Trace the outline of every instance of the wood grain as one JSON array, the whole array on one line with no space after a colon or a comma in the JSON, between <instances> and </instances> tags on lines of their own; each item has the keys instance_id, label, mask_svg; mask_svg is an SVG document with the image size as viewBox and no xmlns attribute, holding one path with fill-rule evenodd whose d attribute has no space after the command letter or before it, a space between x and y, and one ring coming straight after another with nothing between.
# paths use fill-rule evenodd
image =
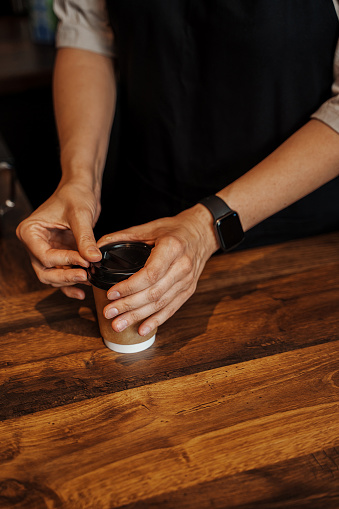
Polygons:
<instances>
[{"instance_id":1,"label":"wood grain","mask_svg":"<svg viewBox=\"0 0 339 509\"><path fill-rule=\"evenodd\" d=\"M155 346L139 354L127 355L115 354L103 346L94 317L93 299L87 299L88 308L77 301L70 301L58 291L50 290L15 297L2 301L0 309L0 329L2 333L2 354L0 364L0 396L6 403L0 410L0 420L71 402L95 397L99 394L115 392L138 386L266 356L272 355L339 339L338 314L339 271L333 272L330 278L325 267L315 270L247 285L226 287L208 294L210 298L206 303L205 292L199 292L159 331ZM24 394L17 390L24 387Z\"/></svg>"},{"instance_id":2,"label":"wood grain","mask_svg":"<svg viewBox=\"0 0 339 509\"><path fill-rule=\"evenodd\" d=\"M115 507L230 476L309 455L315 452L339 446L339 373L338 364L339 342L327 344L256 360L113 394L12 420L0 425L1 446L1 486L14 479L21 488L36 483L36 489L42 494L49 490L63 503L63 507Z\"/></svg>"},{"instance_id":3,"label":"wood grain","mask_svg":"<svg viewBox=\"0 0 339 509\"><path fill-rule=\"evenodd\" d=\"M339 231L328 234L291 241L284 243L241 251L237 251L219 255L213 257L213 261L208 263L199 280L198 291L199 287L204 291L213 290L218 287L237 285L254 281L261 281L284 275L289 275L306 271L311 269L338 264L339 256Z\"/></svg>"},{"instance_id":4,"label":"wood grain","mask_svg":"<svg viewBox=\"0 0 339 509\"><path fill-rule=\"evenodd\" d=\"M153 509L157 508L168 509L176 508L185 509L197 508L197 502L200 509L208 509L212 508L271 509L288 508L337 509L339 505L339 448L334 448L318 451L311 454L287 460L227 476L208 482L200 482L193 486L180 489L171 494L167 493L141 501L134 502L120 506L126 509Z\"/></svg>"},{"instance_id":5,"label":"wood grain","mask_svg":"<svg viewBox=\"0 0 339 509\"><path fill-rule=\"evenodd\" d=\"M273 246L213 257L207 264L194 295L159 331L155 345L144 352L132 355L117 355L104 347L100 337L90 287L84 302L68 300L60 291L39 284L31 268L28 257L15 235L15 226L21 214L19 207L9 220L0 242L0 509L86 509L131 508L334 509L339 508L339 234L335 233Z\"/></svg>"}]
</instances>

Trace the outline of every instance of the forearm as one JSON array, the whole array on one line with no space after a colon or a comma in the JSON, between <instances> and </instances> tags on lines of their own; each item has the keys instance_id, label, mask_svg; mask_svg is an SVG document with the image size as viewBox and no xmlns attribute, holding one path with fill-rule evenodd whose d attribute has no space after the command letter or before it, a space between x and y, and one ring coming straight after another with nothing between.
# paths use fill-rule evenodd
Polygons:
<instances>
[{"instance_id":1,"label":"forearm","mask_svg":"<svg viewBox=\"0 0 339 509\"><path fill-rule=\"evenodd\" d=\"M339 175L339 135L328 126L317 120L311 120L271 154L250 171L222 190L217 193L230 207L238 212L245 232L268 217L298 200Z\"/></svg>"},{"instance_id":2,"label":"forearm","mask_svg":"<svg viewBox=\"0 0 339 509\"><path fill-rule=\"evenodd\" d=\"M113 65L109 58L84 50L66 48L58 50L54 73L53 88L55 113L60 145L63 180L75 179L89 186L98 193L100 192L102 174L105 162L111 127L113 119L116 99L116 86Z\"/></svg>"}]
</instances>

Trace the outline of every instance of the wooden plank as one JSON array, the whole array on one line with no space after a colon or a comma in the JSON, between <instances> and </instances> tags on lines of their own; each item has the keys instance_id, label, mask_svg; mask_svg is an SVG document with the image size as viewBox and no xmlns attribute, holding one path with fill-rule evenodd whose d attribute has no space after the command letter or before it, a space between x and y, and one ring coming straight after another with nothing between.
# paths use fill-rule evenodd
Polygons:
<instances>
[{"instance_id":1,"label":"wooden plank","mask_svg":"<svg viewBox=\"0 0 339 509\"><path fill-rule=\"evenodd\" d=\"M27 300L23 299L24 309L13 310L13 321L8 326L11 330L1 338L2 350L0 376L0 420L60 405L163 380L174 378L192 373L310 346L339 339L338 320L338 304L339 276L337 272L329 273L325 267L315 270L256 284L242 285L205 294L197 293L168 323L161 327L154 347L139 354L127 355L115 354L103 346L89 308L83 316L79 316L79 302L69 301L59 293L55 302L53 293L47 293L42 305L34 301L30 309ZM17 329L26 321L26 316L31 316L40 324L35 329ZM1 321L2 326L7 327L6 322Z\"/></svg>"},{"instance_id":2,"label":"wooden plank","mask_svg":"<svg viewBox=\"0 0 339 509\"><path fill-rule=\"evenodd\" d=\"M215 256L208 262L203 272L197 289L198 293L231 286L268 279L281 275L287 275L334 264L338 265L339 255L339 233L333 233L285 243ZM0 239L0 296L7 298L13 296L20 299L23 293L39 291L43 291L46 287L38 281L30 264L28 256L23 246L14 236L14 232L17 225L29 211L28 205L24 203L25 198L20 196L18 204L18 210L14 210L5 217L5 222L9 221L8 227L10 231L5 238Z\"/></svg>"},{"instance_id":3,"label":"wooden plank","mask_svg":"<svg viewBox=\"0 0 339 509\"><path fill-rule=\"evenodd\" d=\"M250 299L252 293L256 292L256 298L261 296L260 294L268 291L276 285L277 291L272 290L272 298L283 303L292 299L297 300L303 293L307 297L312 297L319 293L334 293L338 290L339 272L339 261L328 266L323 266L282 277L277 273L268 273L270 277L265 278L257 277L257 269L253 271L252 275L247 274L245 283L237 283L238 275L234 273L232 278L226 270L221 278L218 268L218 264L214 263L215 258L212 263L208 265L206 271L207 275L199 281L197 290L194 296L190 299L189 304L194 315L196 311L195 306L201 306L200 313L204 313L204 308L223 299L223 303L228 299L227 306L232 314L235 306L231 304L247 295ZM0 300L0 331L4 332L20 328L24 325L39 325L46 322L50 323L78 316L79 308L88 307L95 313L94 303L90 288L86 287L87 296L84 302L66 298L60 291L43 285L39 291L33 291L26 295L18 295ZM284 285L287 290L282 291ZM275 281L279 277L279 282ZM339 299L339 294L335 299Z\"/></svg>"},{"instance_id":4,"label":"wooden plank","mask_svg":"<svg viewBox=\"0 0 339 509\"><path fill-rule=\"evenodd\" d=\"M6 299L14 295L16 300L20 301L24 294L28 294L31 292L45 289L46 287L39 282L32 268L27 254L18 239L12 238L0 239L0 299Z\"/></svg>"},{"instance_id":5,"label":"wooden plank","mask_svg":"<svg viewBox=\"0 0 339 509\"><path fill-rule=\"evenodd\" d=\"M326 235L260 248L213 257L208 262L201 276L196 293L214 292L219 289L226 289L243 284L250 288L251 283L262 282L277 277L286 276L326 266L329 272L339 272L339 234L333 233ZM12 324L29 321L33 324L35 317L39 316L35 309L35 305L41 301L41 306L48 313L48 302L43 302L54 290L58 305L62 307L62 311L67 313L68 309L75 310L79 304L72 305L72 299L63 299L59 292L39 283L30 265L27 253L22 245L14 236L14 231L9 238L1 239L0 260L0 295L7 298L0 302L0 332ZM61 308L54 311L54 303L50 302L49 319L62 319ZM86 292L89 305L93 306L90 292ZM31 295L26 297L21 294L28 291ZM28 305L32 298L32 306ZM57 315L52 318L51 313Z\"/></svg>"},{"instance_id":6,"label":"wooden plank","mask_svg":"<svg viewBox=\"0 0 339 509\"><path fill-rule=\"evenodd\" d=\"M339 341L332 343L299 350L137 388L6 421L0 424L1 447L0 458L2 465L0 477L2 487L10 486L13 498L33 488L41 500L40 507L91 508L112 508L172 493L255 469L261 469L339 446L339 390L338 365Z\"/></svg>"},{"instance_id":7,"label":"wooden plank","mask_svg":"<svg viewBox=\"0 0 339 509\"><path fill-rule=\"evenodd\" d=\"M278 276L293 274L334 264L338 267L339 249L339 232L332 233L296 240L274 245L240 251L236 251L212 257L206 265L200 279L204 284L200 286L201 291L207 291L224 286L229 286L256 281L263 281Z\"/></svg>"},{"instance_id":8,"label":"wooden plank","mask_svg":"<svg viewBox=\"0 0 339 509\"><path fill-rule=\"evenodd\" d=\"M202 482L192 486L183 488L171 493L165 493L159 496L121 506L125 509L172 509L176 508L185 509L226 509L252 509L256 508L265 509L295 509L299 508L316 509L339 509L339 447L325 450L317 451L309 455L299 457L232 475L204 483Z\"/></svg>"},{"instance_id":9,"label":"wooden plank","mask_svg":"<svg viewBox=\"0 0 339 509\"><path fill-rule=\"evenodd\" d=\"M28 326L39 326L45 324L53 324L57 322L62 322L73 317L78 317L81 309L91 306L92 310L88 310L88 315L93 315L94 307L93 297L89 293L90 288L86 288L89 296L87 302L67 298L61 291L44 285L43 289L25 294L22 294L0 300L0 334L18 330Z\"/></svg>"}]
</instances>

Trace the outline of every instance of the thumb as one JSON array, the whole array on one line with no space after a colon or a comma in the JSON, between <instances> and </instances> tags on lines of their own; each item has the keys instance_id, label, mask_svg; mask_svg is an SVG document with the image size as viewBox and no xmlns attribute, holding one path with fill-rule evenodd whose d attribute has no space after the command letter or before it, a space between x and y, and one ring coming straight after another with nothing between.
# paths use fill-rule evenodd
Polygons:
<instances>
[{"instance_id":1,"label":"thumb","mask_svg":"<svg viewBox=\"0 0 339 509\"><path fill-rule=\"evenodd\" d=\"M102 257L101 251L98 249L94 235L92 225L92 219L91 214L86 211L80 211L72 220L70 225L76 242L77 246L79 252L82 257L90 262L100 261Z\"/></svg>"},{"instance_id":2,"label":"thumb","mask_svg":"<svg viewBox=\"0 0 339 509\"><path fill-rule=\"evenodd\" d=\"M126 229L105 235L98 240L98 246L100 247L111 242L124 241L138 241L153 244L159 235L158 227L158 223L160 223L160 220L156 220L148 223L130 227Z\"/></svg>"}]
</instances>

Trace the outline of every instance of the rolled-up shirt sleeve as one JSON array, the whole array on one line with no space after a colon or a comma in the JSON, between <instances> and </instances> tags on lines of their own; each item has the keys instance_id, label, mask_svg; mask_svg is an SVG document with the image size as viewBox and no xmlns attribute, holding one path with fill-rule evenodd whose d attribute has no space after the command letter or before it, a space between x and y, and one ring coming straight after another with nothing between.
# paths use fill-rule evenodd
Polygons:
<instances>
[{"instance_id":1,"label":"rolled-up shirt sleeve","mask_svg":"<svg viewBox=\"0 0 339 509\"><path fill-rule=\"evenodd\" d=\"M324 103L321 106L311 117L319 120L323 122L339 133L339 40L338 42L335 54L334 65L334 82L332 86L332 97L330 98Z\"/></svg>"},{"instance_id":2,"label":"rolled-up shirt sleeve","mask_svg":"<svg viewBox=\"0 0 339 509\"><path fill-rule=\"evenodd\" d=\"M54 11L59 21L56 34L56 48L69 47L83 49L95 52L110 57L114 56L114 36L109 21L105 0L54 0L53 5Z\"/></svg>"}]
</instances>

